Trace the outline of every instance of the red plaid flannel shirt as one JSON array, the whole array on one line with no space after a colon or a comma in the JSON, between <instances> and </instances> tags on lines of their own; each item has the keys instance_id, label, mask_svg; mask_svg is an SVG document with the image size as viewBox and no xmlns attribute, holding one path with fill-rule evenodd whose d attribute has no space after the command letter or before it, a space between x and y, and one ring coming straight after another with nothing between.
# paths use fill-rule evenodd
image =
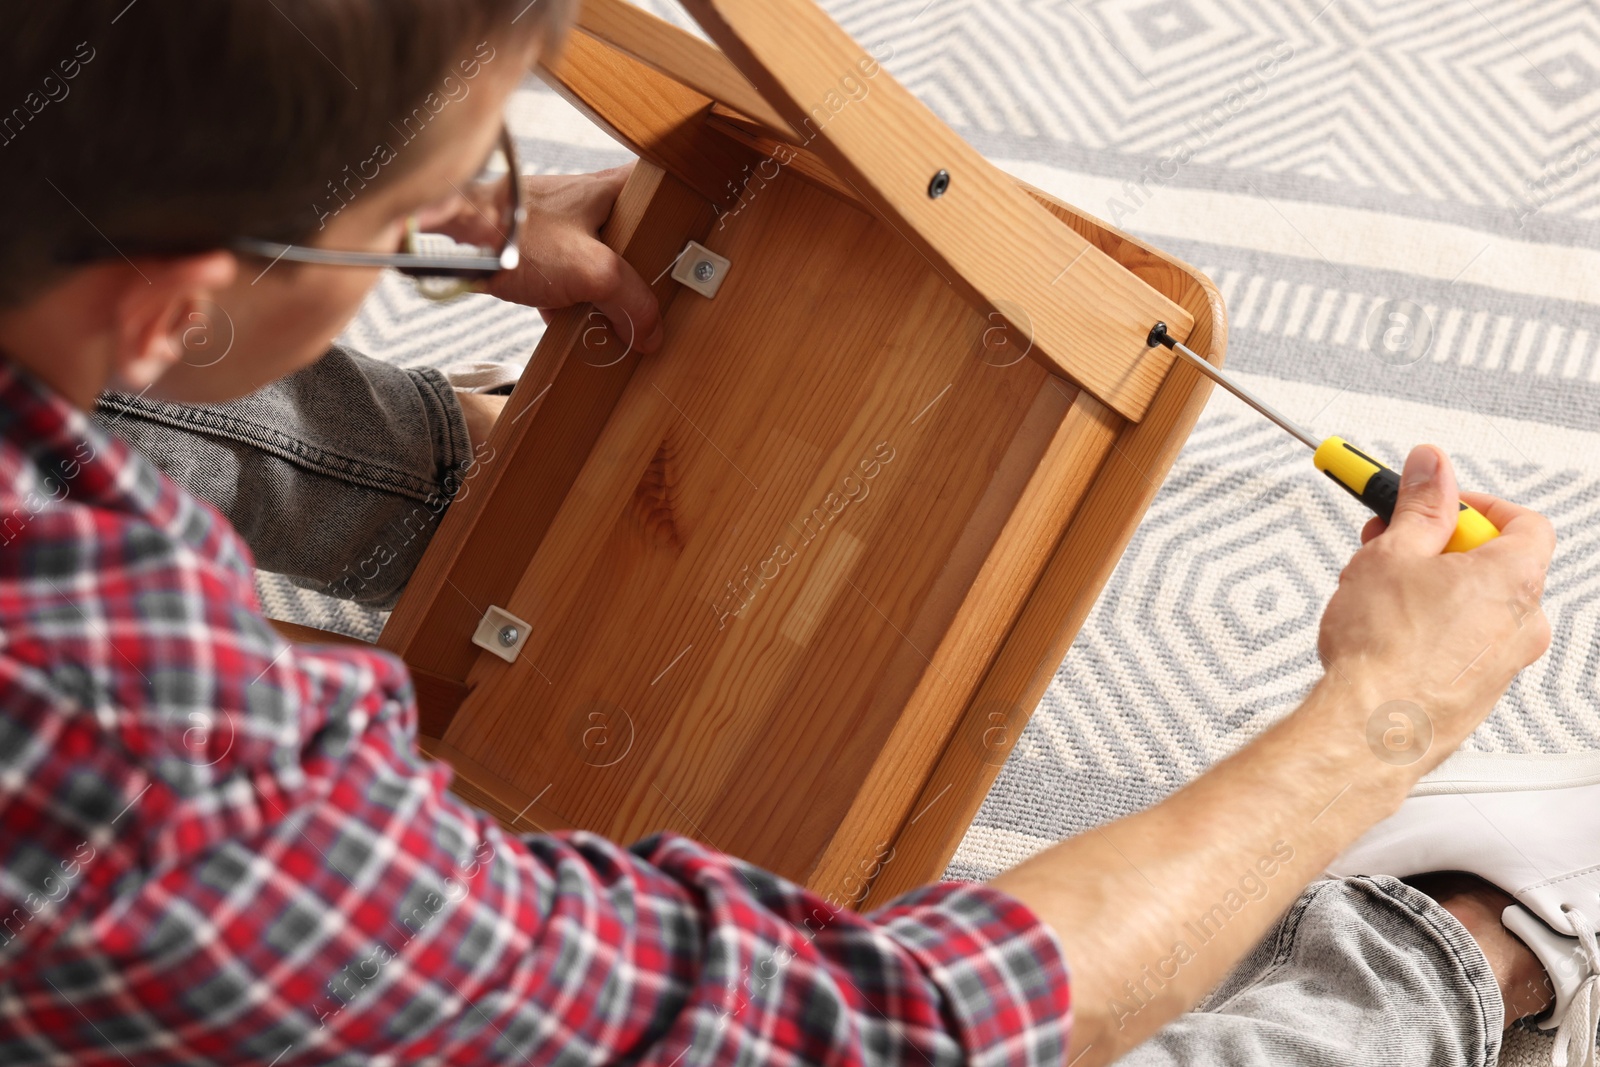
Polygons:
<instances>
[{"instance_id":1,"label":"red plaid flannel shirt","mask_svg":"<svg viewBox=\"0 0 1600 1067\"><path fill-rule=\"evenodd\" d=\"M374 650L286 645L257 610L250 553L225 521L22 371L0 359L0 1064L93 1067L343 1064L364 1067L497 1064L1060 1064L1069 1030L1067 977L1056 939L1021 904L986 886L950 883L920 890L867 917L831 907L816 894L681 837L660 835L625 849L586 832L515 837L446 792L450 770L418 756L413 691L403 664Z\"/></svg>"}]
</instances>

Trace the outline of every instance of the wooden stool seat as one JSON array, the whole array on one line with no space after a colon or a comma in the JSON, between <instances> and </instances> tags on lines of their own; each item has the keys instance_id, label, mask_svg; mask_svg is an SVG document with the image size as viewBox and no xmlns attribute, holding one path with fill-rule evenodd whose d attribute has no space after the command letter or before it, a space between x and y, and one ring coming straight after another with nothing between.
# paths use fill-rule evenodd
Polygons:
<instances>
[{"instance_id":1,"label":"wooden stool seat","mask_svg":"<svg viewBox=\"0 0 1600 1067\"><path fill-rule=\"evenodd\" d=\"M641 158L603 235L655 288L665 309L665 348L643 358L587 308L557 315L382 638L417 674L428 751L455 764L458 791L517 830L584 828L623 841L674 829L804 883L843 905L868 906L939 875L1195 421L1209 384L1144 340L1156 320L1216 363L1226 340L1220 297L1198 272L994 170L807 0L693 0L687 5L721 50L616 0L591 0L567 49L546 77Z\"/></svg>"}]
</instances>

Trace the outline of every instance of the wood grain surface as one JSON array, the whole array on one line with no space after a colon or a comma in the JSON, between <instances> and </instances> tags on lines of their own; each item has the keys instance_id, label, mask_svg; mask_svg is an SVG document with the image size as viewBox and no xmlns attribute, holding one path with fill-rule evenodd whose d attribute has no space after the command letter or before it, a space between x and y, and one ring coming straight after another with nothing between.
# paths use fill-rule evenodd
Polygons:
<instances>
[{"instance_id":1,"label":"wood grain surface","mask_svg":"<svg viewBox=\"0 0 1600 1067\"><path fill-rule=\"evenodd\" d=\"M715 46L623 0L584 0L579 14L578 29L664 75L737 112L759 124L766 135L789 141L795 140L794 131L736 67Z\"/></svg>"},{"instance_id":2,"label":"wood grain surface","mask_svg":"<svg viewBox=\"0 0 1600 1067\"><path fill-rule=\"evenodd\" d=\"M572 34L563 52L539 71L555 90L625 147L698 193L717 212L731 210L738 201L743 178L758 167L762 158L752 149L710 129L704 121L713 108L714 100L585 33Z\"/></svg>"},{"instance_id":3,"label":"wood grain surface","mask_svg":"<svg viewBox=\"0 0 1600 1067\"><path fill-rule=\"evenodd\" d=\"M638 355L623 356L630 339L618 336L588 307L556 314L489 440L488 450L455 499L380 638L380 645L403 656L413 667L463 684L479 653L469 640L487 606L503 602L553 519L639 361ZM644 162L637 167L602 235L648 278L659 278L655 290L668 312L682 287L663 275L689 240L705 236L713 218L708 204L671 176ZM528 454L540 457L538 464L522 460Z\"/></svg>"},{"instance_id":4,"label":"wood grain surface","mask_svg":"<svg viewBox=\"0 0 1600 1067\"><path fill-rule=\"evenodd\" d=\"M1030 357L1074 381L1128 419L1140 419L1173 360L1169 352L1145 344L1153 324L1164 320L1180 339L1193 327L1190 313L1146 285L1056 219L955 134L879 64L882 59L856 43L811 0L686 0L685 6L753 84L813 146L909 242L919 248L945 280L978 307L1000 311L1018 335L1030 338ZM930 197L930 182L941 170L951 177L947 194Z\"/></svg>"},{"instance_id":5,"label":"wood grain surface","mask_svg":"<svg viewBox=\"0 0 1600 1067\"><path fill-rule=\"evenodd\" d=\"M1049 545L1109 442L1099 422L1067 419L1076 392L1025 358L1004 323L976 313L890 228L810 183L782 175L706 241L734 265L716 301L685 294L668 311L666 348L639 365L515 591L496 602L533 625L518 664L481 656L468 679L472 693L444 740L497 777L545 801L569 820L626 841L664 827L695 835L792 877L807 878L831 852L853 856L873 829L837 838L863 790L907 806L1015 611Z\"/></svg>"},{"instance_id":6,"label":"wood grain surface","mask_svg":"<svg viewBox=\"0 0 1600 1067\"><path fill-rule=\"evenodd\" d=\"M863 906L938 876L1198 415L1208 385L1161 353L1127 352L1134 323L1154 314L1214 361L1224 344L1220 299L1194 270L971 159L936 208L898 202L921 157L898 139L920 136L945 159L954 135L890 98L900 90L884 72L821 131L794 120L800 143L787 143L727 76L736 68L790 121L796 95L852 45L802 0L770 0L793 33L790 54L777 56L743 0L691 0L739 65L730 69L638 16L602 4L548 75L566 96L643 157L603 235L663 296L667 342L644 359L582 308L557 316L489 442L492 452L451 510L381 640L420 671L428 750L457 767L457 791L516 829L583 827L625 842L665 829L687 834L806 884L840 905ZM1002 294L1039 296L1040 264L1069 253L1071 283L1045 289L1053 338L1086 345L1068 381L1054 357L1040 360L1038 319ZM721 293L711 301L672 282L666 270L691 237L733 262ZM490 603L529 621L531 631L514 664L476 649L469 636Z\"/></svg>"},{"instance_id":7,"label":"wood grain surface","mask_svg":"<svg viewBox=\"0 0 1600 1067\"><path fill-rule=\"evenodd\" d=\"M935 877L946 868L996 778L1205 406L1212 383L1186 364L1175 363L1144 420L1136 425L1112 418L1118 436L1072 522L1029 593L1028 601L913 805L923 818L908 817L895 835L894 862L884 865L862 906L874 908ZM1226 344L1226 320L1222 298L1210 281L1191 268L1041 192L1028 190L1056 215L1190 310L1196 323L1188 345L1215 365L1222 365ZM1078 407L1098 407L1093 398L1079 395Z\"/></svg>"}]
</instances>

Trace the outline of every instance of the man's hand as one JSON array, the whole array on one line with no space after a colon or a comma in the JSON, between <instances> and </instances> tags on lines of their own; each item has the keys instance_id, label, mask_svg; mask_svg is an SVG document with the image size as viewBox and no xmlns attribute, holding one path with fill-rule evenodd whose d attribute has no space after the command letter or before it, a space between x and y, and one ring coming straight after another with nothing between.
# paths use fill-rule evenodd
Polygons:
<instances>
[{"instance_id":1,"label":"man's hand","mask_svg":"<svg viewBox=\"0 0 1600 1067\"><path fill-rule=\"evenodd\" d=\"M1503 531L1498 539L1463 555L1440 555L1456 524L1458 502L1455 478L1442 454L1430 447L1416 450L1407 464L1394 521L1370 526L1323 618L1320 647L1328 673L1294 712L1161 804L1045 850L990 882L1030 906L1057 933L1073 975L1074 1031L1068 1059L1077 1067L1111 1063L1212 990L1329 862L1376 822L1394 811L1418 778L1452 751L1490 711L1516 672L1543 653L1551 636L1538 604L1554 541L1549 523L1535 513L1480 494L1465 498ZM1387 725L1385 703L1403 700L1423 709L1433 728L1432 744L1397 753L1372 743L1371 724ZM1174 950L1194 937L1193 922L1239 894L1245 876L1257 890L1241 908L1225 907L1226 924L1188 956Z\"/></svg>"},{"instance_id":2,"label":"man's hand","mask_svg":"<svg viewBox=\"0 0 1600 1067\"><path fill-rule=\"evenodd\" d=\"M1391 524L1374 519L1363 532L1364 547L1352 558L1323 617L1319 647L1331 684L1348 683L1374 709L1390 701L1405 701L1421 709L1431 723L1434 741L1425 755L1418 753L1418 774L1441 762L1485 719L1517 673L1540 657L1550 645L1550 626L1539 605L1554 544L1550 522L1532 511L1480 494L1465 498L1502 531L1501 537L1468 553L1441 554L1456 526L1460 496L1450 462L1438 449L1427 445L1413 450L1403 472L1399 501Z\"/></svg>"},{"instance_id":3,"label":"man's hand","mask_svg":"<svg viewBox=\"0 0 1600 1067\"><path fill-rule=\"evenodd\" d=\"M549 312L589 302L605 316L622 342L645 354L657 350L663 340L659 304L646 281L627 263L599 239L599 231L609 218L634 165L630 164L595 174L574 176L540 175L523 177L527 214L521 245L523 264L516 270L495 280L487 291L494 296Z\"/></svg>"}]
</instances>

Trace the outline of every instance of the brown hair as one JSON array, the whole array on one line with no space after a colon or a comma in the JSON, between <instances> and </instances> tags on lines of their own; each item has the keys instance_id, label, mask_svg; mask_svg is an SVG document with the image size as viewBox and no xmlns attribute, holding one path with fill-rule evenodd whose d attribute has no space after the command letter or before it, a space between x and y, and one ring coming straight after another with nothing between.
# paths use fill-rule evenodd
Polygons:
<instances>
[{"instance_id":1,"label":"brown hair","mask_svg":"<svg viewBox=\"0 0 1600 1067\"><path fill-rule=\"evenodd\" d=\"M402 144L431 95L445 96L488 55L542 33L553 48L570 19L572 0L130 0L0 0L0 25L7 27L0 62L0 306L18 302L77 263L124 254L198 251L219 247L242 235L298 243L318 229L320 211L352 165L371 157L377 144Z\"/></svg>"}]
</instances>

